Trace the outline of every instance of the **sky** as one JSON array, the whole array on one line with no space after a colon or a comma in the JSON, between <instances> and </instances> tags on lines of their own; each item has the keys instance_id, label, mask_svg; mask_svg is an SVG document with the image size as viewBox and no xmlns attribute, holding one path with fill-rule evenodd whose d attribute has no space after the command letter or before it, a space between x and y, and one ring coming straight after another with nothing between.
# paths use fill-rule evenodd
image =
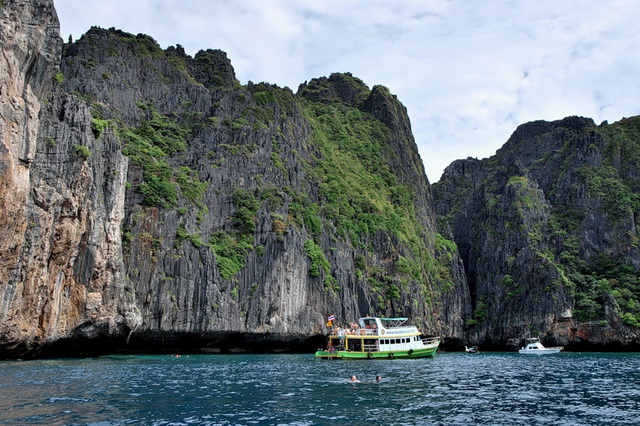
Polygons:
<instances>
[{"instance_id":1,"label":"sky","mask_svg":"<svg viewBox=\"0 0 640 426\"><path fill-rule=\"evenodd\" d=\"M518 125L535 120L555 120L574 115L592 118L597 124L605 120L614 122L640 113L640 0L415 0L54 0L65 42L71 34L76 40L92 26L150 35L164 48L180 43L191 56L207 48L225 50L241 84L265 82L296 90L301 83L336 72L350 72L371 87L379 84L387 87L407 107L415 139L430 182L438 182L444 169L455 159L471 157L480 159L492 156L508 139Z\"/></svg>"}]
</instances>

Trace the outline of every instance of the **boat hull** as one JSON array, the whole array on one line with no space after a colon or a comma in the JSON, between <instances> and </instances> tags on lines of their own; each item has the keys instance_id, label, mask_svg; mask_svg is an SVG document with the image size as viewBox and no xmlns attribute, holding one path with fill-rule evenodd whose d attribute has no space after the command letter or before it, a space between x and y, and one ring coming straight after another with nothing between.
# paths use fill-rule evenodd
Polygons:
<instances>
[{"instance_id":1,"label":"boat hull","mask_svg":"<svg viewBox=\"0 0 640 426\"><path fill-rule=\"evenodd\" d=\"M532 355L539 355L556 354L558 353L563 349L559 348L548 348L546 349L529 350L523 349L519 350L520 355L521 354Z\"/></svg>"},{"instance_id":2,"label":"boat hull","mask_svg":"<svg viewBox=\"0 0 640 426\"><path fill-rule=\"evenodd\" d=\"M371 352L349 351L337 351L331 352L323 350L320 350L315 353L316 358L331 360L379 360L402 359L409 359L433 357L436 353L439 345L432 345L427 347L418 349L406 350Z\"/></svg>"}]
</instances>

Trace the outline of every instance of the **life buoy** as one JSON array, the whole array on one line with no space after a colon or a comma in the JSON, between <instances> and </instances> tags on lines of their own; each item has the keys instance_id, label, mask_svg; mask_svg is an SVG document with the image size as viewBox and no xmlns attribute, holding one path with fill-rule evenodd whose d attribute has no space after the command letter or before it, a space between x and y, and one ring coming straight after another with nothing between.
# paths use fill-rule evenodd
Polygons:
<instances>
[{"instance_id":1,"label":"life buoy","mask_svg":"<svg viewBox=\"0 0 640 426\"><path fill-rule=\"evenodd\" d=\"M394 354L393 353L389 353L388 356L390 358L394 358Z\"/></svg>"},{"instance_id":2,"label":"life buoy","mask_svg":"<svg viewBox=\"0 0 640 426\"><path fill-rule=\"evenodd\" d=\"M386 332L386 330L385 329L381 329L380 332L380 334L384 335Z\"/></svg>"},{"instance_id":3,"label":"life buoy","mask_svg":"<svg viewBox=\"0 0 640 426\"><path fill-rule=\"evenodd\" d=\"M414 353L413 349L410 349L408 352L409 355L412 355Z\"/></svg>"},{"instance_id":4,"label":"life buoy","mask_svg":"<svg viewBox=\"0 0 640 426\"><path fill-rule=\"evenodd\" d=\"M373 357L372 353L368 353L367 356L368 359L372 359Z\"/></svg>"}]
</instances>

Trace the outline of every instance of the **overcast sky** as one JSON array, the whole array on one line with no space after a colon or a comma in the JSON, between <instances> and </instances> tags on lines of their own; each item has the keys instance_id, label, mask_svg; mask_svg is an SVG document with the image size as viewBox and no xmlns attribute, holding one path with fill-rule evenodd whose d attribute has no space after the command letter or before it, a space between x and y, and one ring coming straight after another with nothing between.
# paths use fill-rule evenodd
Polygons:
<instances>
[{"instance_id":1,"label":"overcast sky","mask_svg":"<svg viewBox=\"0 0 640 426\"><path fill-rule=\"evenodd\" d=\"M153 36L163 48L180 43L190 55L207 48L225 50L241 83L266 81L296 91L300 83L336 72L350 72L370 86L384 84L407 107L418 148L430 182L439 180L444 168L456 159L470 157L484 158L493 155L519 124L538 119L556 120L573 114L611 122L640 113L640 1L628 0L405 0L54 0L61 24L61 34L65 42L70 34L76 40L93 25Z\"/></svg>"}]
</instances>

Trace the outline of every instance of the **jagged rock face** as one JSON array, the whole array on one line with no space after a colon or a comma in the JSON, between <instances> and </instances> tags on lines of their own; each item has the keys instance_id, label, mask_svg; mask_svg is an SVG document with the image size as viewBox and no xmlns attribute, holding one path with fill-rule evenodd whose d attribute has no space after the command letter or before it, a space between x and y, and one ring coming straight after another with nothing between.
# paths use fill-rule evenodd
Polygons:
<instances>
[{"instance_id":1,"label":"jagged rock face","mask_svg":"<svg viewBox=\"0 0 640 426\"><path fill-rule=\"evenodd\" d=\"M64 44L59 74L53 78L60 46L54 12L50 4L43 26L51 37L39 45L51 49L42 70L16 62L30 82L26 87L47 100L37 123L20 116L15 122L20 127L30 122L32 138L14 137L20 149L4 144L3 182L20 181L23 201L10 210L20 213L3 219L7 249L3 245L2 330L4 356L88 354L122 350L309 350L316 347L328 313L345 322L367 314L408 315L426 330L460 342L464 320L471 312L461 263L450 244L436 232L431 196L404 107L382 86L370 88L348 74L337 74L302 85L299 94L263 83L240 86L224 51L206 50L191 58L178 46L162 51L151 37L94 28L75 43ZM13 183L0 198L8 204L19 185ZM26 151L32 156L31 166L17 165ZM18 2L8 2L2 12L13 11ZM327 89L311 96L311 87Z\"/></svg>"},{"instance_id":2,"label":"jagged rock face","mask_svg":"<svg viewBox=\"0 0 640 426\"><path fill-rule=\"evenodd\" d=\"M0 348L2 356L88 355L110 351L311 351L321 342L326 315L333 314L343 323L368 314L411 317L427 333L440 334L451 349L471 342L499 348L515 347L526 334L542 333L550 342L577 347L637 348L640 311L637 221L640 155L638 118L596 127L591 120L573 117L556 122L534 122L521 126L492 159L454 161L434 188L435 204L412 135L406 109L384 86L369 87L351 74L334 74L301 84L297 93L264 83L240 85L226 53L207 49L190 58L179 45L163 50L148 36L93 28L77 42L61 45L51 2L4 1L0 9L3 24L0 99L1 122L0 239Z\"/></svg>"},{"instance_id":3,"label":"jagged rock face","mask_svg":"<svg viewBox=\"0 0 640 426\"><path fill-rule=\"evenodd\" d=\"M439 182L433 186L437 213L442 229L448 229L459 248L474 306L474 316L467 321L470 341L507 348L517 346L524 336L542 334L551 342L580 348L587 347L612 348L637 347L639 334L634 326L638 313L635 303L639 297L636 281L638 267L637 236L637 170L635 161L638 141L636 118L598 127L589 119L571 117L555 122L534 122L520 126L494 157L481 161L472 159L458 160L448 167Z\"/></svg>"},{"instance_id":4,"label":"jagged rock face","mask_svg":"<svg viewBox=\"0 0 640 426\"><path fill-rule=\"evenodd\" d=\"M238 87L223 56L200 53L193 59L183 55L164 57L161 50L148 44L150 39L94 29L69 49L63 63L66 91L91 94L93 104L101 107L102 118L117 118L120 126L136 126L148 118L139 106L140 102L154 106L161 115L177 117L182 126L190 125L186 149L168 162L171 168L186 167L207 187L200 200L191 203L190 209L151 206L137 189L149 181L143 166L133 164L127 177L133 188L127 194L123 227L132 238L123 251L128 279L132 281L143 322L134 335L146 332L171 332L198 333L219 331L283 335L311 335L323 332L324 316L330 312L345 320L374 312L423 318L426 325L435 330L447 323L423 302L424 298L439 298L437 289L427 287L419 293L417 283L402 284L406 293L395 295L391 302L385 288L374 294L367 286L367 273L375 269L380 277L390 278L399 253L406 254L406 245L395 234L383 230L351 236L361 242L339 235L336 223L321 212L314 216L322 228L312 232L313 219L308 219L296 209L323 209L322 203L331 203L317 182L317 163L329 161L314 140L314 127L303 115L304 103L287 90L263 84ZM333 75L328 79L329 91L351 111L360 106L359 98L367 99L368 108L384 111L387 126L385 144L388 170L403 170L398 186L426 182L423 169L410 162L418 159L404 108L380 88L370 91L363 83L349 84L347 76ZM435 233L430 196L423 186L418 189L413 203L422 240ZM239 253L246 261L232 273L222 267L233 257L222 253L241 243L239 233L249 237L250 246ZM319 248L329 267L314 275L309 246ZM238 225L241 204L234 198L240 193L253 208L249 224ZM353 263L357 257L366 259L363 275L358 277ZM131 75L142 75L142 82L130 84ZM141 41L152 54L139 55ZM315 100L320 103L336 101L327 97ZM194 78L209 75L203 85ZM202 71L209 69L220 73L220 77ZM211 57L212 66L204 64Z\"/></svg>"},{"instance_id":5,"label":"jagged rock face","mask_svg":"<svg viewBox=\"0 0 640 426\"><path fill-rule=\"evenodd\" d=\"M34 2L30 1L8 0L0 5L1 39L0 72L0 134L2 138L0 145L0 238L0 316L0 345L20 339L43 335L45 331L39 326L40 316L28 306L13 301L31 297L40 285L40 277L29 276L23 265L28 261L23 253L30 245L29 233L32 226L28 214L29 210L32 172L31 167L35 159L39 112L41 107L41 96L53 76L60 51L59 26L51 1ZM43 305L51 302L51 297L47 297L48 301L35 302Z\"/></svg>"}]
</instances>

